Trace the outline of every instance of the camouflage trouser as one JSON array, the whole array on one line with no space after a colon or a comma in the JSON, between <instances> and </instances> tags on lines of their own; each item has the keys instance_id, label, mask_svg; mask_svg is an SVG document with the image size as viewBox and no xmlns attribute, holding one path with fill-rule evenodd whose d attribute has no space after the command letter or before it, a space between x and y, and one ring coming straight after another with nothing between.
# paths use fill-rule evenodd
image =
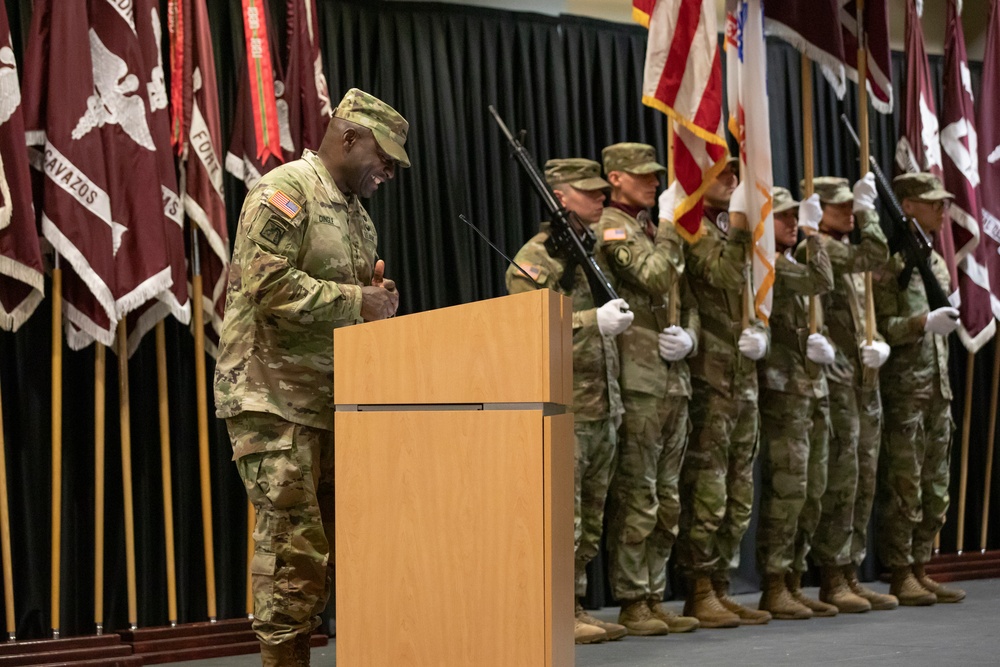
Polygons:
<instances>
[{"instance_id":1,"label":"camouflage trouser","mask_svg":"<svg viewBox=\"0 0 1000 667\"><path fill-rule=\"evenodd\" d=\"M575 422L575 508L574 519L576 596L581 597L587 594L586 565L597 555L603 526L604 511L616 448L616 435L613 423L609 420Z\"/></svg>"},{"instance_id":2,"label":"camouflage trouser","mask_svg":"<svg viewBox=\"0 0 1000 667\"><path fill-rule=\"evenodd\" d=\"M878 539L879 557L888 567L900 567L915 563L922 564L930 560L934 539L944 523L949 501L949 470L953 425L949 403L936 392L933 398L915 398L911 396L896 396L886 391L883 406L884 423L882 457L879 467L879 532Z\"/></svg>"},{"instance_id":3,"label":"camouflage trouser","mask_svg":"<svg viewBox=\"0 0 1000 667\"><path fill-rule=\"evenodd\" d=\"M678 547L678 562L686 576L707 575L718 581L728 580L729 570L738 567L740 542L749 524L753 498L753 465L758 443L758 410L756 401L736 400L724 396L705 383L696 379L693 383L693 394L690 404L692 430L682 468L680 490L682 501Z\"/></svg>"},{"instance_id":4,"label":"camouflage trouser","mask_svg":"<svg viewBox=\"0 0 1000 667\"><path fill-rule=\"evenodd\" d=\"M251 569L254 604L254 629L261 642L274 645L291 640L296 634L311 633L320 623L319 615L326 606L332 585L334 525L334 432L287 422L276 415L246 412L226 420L234 448L257 451L242 456L235 462L249 498L256 511L255 546Z\"/></svg>"},{"instance_id":5,"label":"camouflage trouser","mask_svg":"<svg viewBox=\"0 0 1000 667\"><path fill-rule=\"evenodd\" d=\"M621 602L642 599L662 600L665 594L667 561L677 536L680 505L678 488L680 471L688 433L688 398L681 396L668 396L661 398L647 394L624 391L623 396L625 410L615 474L612 484L608 547L610 555L609 576L614 597Z\"/></svg>"},{"instance_id":6,"label":"camouflage trouser","mask_svg":"<svg viewBox=\"0 0 1000 667\"><path fill-rule=\"evenodd\" d=\"M882 431L882 405L878 387L861 391L859 401L860 434L858 442L858 483L853 515L853 527L850 551L851 562L859 567L866 555L868 528L874 501Z\"/></svg>"},{"instance_id":7,"label":"camouflage trouser","mask_svg":"<svg viewBox=\"0 0 1000 667\"><path fill-rule=\"evenodd\" d=\"M757 563L760 570L768 574L783 574L793 570L801 573L807 569L806 559L820 516L820 501L826 487L829 434L829 399L794 394L764 389L760 396L762 492L757 538Z\"/></svg>"},{"instance_id":8,"label":"camouflage trouser","mask_svg":"<svg viewBox=\"0 0 1000 667\"><path fill-rule=\"evenodd\" d=\"M832 431L829 443L828 487L822 498L822 516L813 541L813 558L820 566L845 565L850 562L854 517L859 485L859 441L860 427L858 397L858 389L854 386L829 381L830 420Z\"/></svg>"}]
</instances>

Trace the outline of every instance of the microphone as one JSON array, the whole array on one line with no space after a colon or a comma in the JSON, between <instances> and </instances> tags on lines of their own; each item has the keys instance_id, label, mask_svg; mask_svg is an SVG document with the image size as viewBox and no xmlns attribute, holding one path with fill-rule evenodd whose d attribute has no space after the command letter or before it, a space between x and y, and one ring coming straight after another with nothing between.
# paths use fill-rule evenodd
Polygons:
<instances>
[{"instance_id":1,"label":"microphone","mask_svg":"<svg viewBox=\"0 0 1000 667\"><path fill-rule=\"evenodd\" d=\"M540 289L544 287L538 283L528 272L510 258L487 238L475 225L468 220L464 214L460 214L458 217L478 234L487 244L510 264L515 267L530 280L535 285Z\"/></svg>"}]
</instances>

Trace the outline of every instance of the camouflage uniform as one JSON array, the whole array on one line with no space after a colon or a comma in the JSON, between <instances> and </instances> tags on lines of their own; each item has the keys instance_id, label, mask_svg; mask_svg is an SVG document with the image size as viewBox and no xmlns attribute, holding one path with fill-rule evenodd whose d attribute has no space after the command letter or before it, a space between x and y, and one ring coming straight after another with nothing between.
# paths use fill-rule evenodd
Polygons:
<instances>
[{"instance_id":1,"label":"camouflage uniform","mask_svg":"<svg viewBox=\"0 0 1000 667\"><path fill-rule=\"evenodd\" d=\"M948 372L948 337L925 331L922 319L929 309L921 275L915 269L907 286L900 287L897 279L906 264L904 258L898 254L892 256L884 270L877 277L875 292L879 328L892 348L892 353L882 370L884 425L878 505L880 531L877 542L880 559L892 569L927 563L930 559L934 540L944 523L949 501L949 470L953 427L950 405L952 395ZM946 292L950 281L946 264L936 252L931 254L933 274ZM900 200L914 195L894 183ZM920 187L919 174L906 185Z\"/></svg>"},{"instance_id":2,"label":"camouflage uniform","mask_svg":"<svg viewBox=\"0 0 1000 667\"><path fill-rule=\"evenodd\" d=\"M227 303L215 376L217 415L227 421L239 473L256 510L255 550L251 566L254 597L254 629L262 642L273 647L314 630L331 590L333 539L333 368L332 329L361 322L362 286L372 283L378 233L357 197L343 195L316 153L307 150L302 158L279 167L265 175L248 194L241 213L227 287ZM408 124L396 111L367 94L352 88L336 110L334 115L370 128L380 146L403 166L409 165L402 147Z\"/></svg>"},{"instance_id":3,"label":"camouflage uniform","mask_svg":"<svg viewBox=\"0 0 1000 667\"><path fill-rule=\"evenodd\" d=\"M859 211L854 214L861 233L860 244L854 245L820 233L833 268L835 287L822 300L825 319L836 354L834 362L826 368L830 397L830 418L832 433L830 438L827 489L821 500L822 515L813 540L813 557L820 566L860 565L865 555L867 531L874 495L881 426L881 406L878 370L863 367L860 350L867 341L864 272L882 267L888 256L887 244L875 211ZM836 204L853 200L846 179L820 177L813 181L824 204ZM875 340L883 340L876 332Z\"/></svg>"},{"instance_id":4,"label":"camouflage uniform","mask_svg":"<svg viewBox=\"0 0 1000 667\"><path fill-rule=\"evenodd\" d=\"M612 507L609 522L610 581L614 596L623 604L644 599L655 603L664 600L667 562L677 535L680 509L679 476L689 430L688 403L691 391L688 363L683 359L668 363L659 356L658 334L670 324L679 324L696 344L700 329L697 308L683 275L684 263L682 245L673 224L666 222L654 227L647 211L627 211L614 205L606 208L597 229L598 253L610 266L620 293L636 315L632 327L621 336L621 383L625 410L618 461L610 495ZM622 171L638 174L666 171L655 160L654 148L644 144L622 143L604 149L605 172ZM667 322L667 310L671 299L677 299L678 323Z\"/></svg>"},{"instance_id":5,"label":"camouflage uniform","mask_svg":"<svg viewBox=\"0 0 1000 667\"><path fill-rule=\"evenodd\" d=\"M679 564L687 577L709 577L720 587L728 585L729 570L738 566L740 541L749 524L753 498L752 470L758 442L758 387L756 363L739 353L738 342L742 329L743 293L752 237L747 229L728 229L728 216L723 211L715 221L707 217L702 221L703 237L685 246L686 274L697 304L702 331L698 353L689 360L692 378L690 418L692 428L682 469L680 491L682 502L678 548ZM751 326L766 332L763 323L751 318Z\"/></svg>"},{"instance_id":6,"label":"camouflage uniform","mask_svg":"<svg viewBox=\"0 0 1000 667\"><path fill-rule=\"evenodd\" d=\"M508 292L512 294L543 288L566 294L573 298L573 354L575 457L575 507L574 519L576 596L585 596L587 587L586 566L598 552L608 489L617 442L615 423L623 412L618 382L619 360L615 338L601 336L597 322L597 309L583 267L576 266L572 288L568 295L561 282L565 272L565 258L551 256L545 245L550 236L550 223L542 223L539 233L527 242L514 257L514 262L530 274L538 286L512 265L508 269L505 277ZM596 162L580 159L565 159L546 162L546 178L550 186L567 183L585 190L609 188L609 184L599 177L599 166Z\"/></svg>"},{"instance_id":7,"label":"camouflage uniform","mask_svg":"<svg viewBox=\"0 0 1000 667\"><path fill-rule=\"evenodd\" d=\"M810 334L808 296L826 293L834 286L829 258L818 235L810 235L802 245L804 257L798 262L789 253L777 255L775 266L775 279L770 324L772 344L768 356L759 362L762 478L760 517L757 533L757 564L766 575L806 571L806 558L820 514L820 499L825 489L829 427L828 389L824 369L806 358L807 339ZM786 210L798 204L784 188L775 188L774 211Z\"/></svg>"}]
</instances>

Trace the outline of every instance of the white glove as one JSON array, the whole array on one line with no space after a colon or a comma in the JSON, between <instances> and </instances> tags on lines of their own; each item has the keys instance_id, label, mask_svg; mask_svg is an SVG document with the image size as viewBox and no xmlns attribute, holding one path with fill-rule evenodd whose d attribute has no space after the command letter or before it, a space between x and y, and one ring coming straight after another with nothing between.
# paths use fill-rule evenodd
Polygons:
<instances>
[{"instance_id":1,"label":"white glove","mask_svg":"<svg viewBox=\"0 0 1000 667\"><path fill-rule=\"evenodd\" d=\"M676 361L682 359L688 355L694 347L694 343L687 331L676 325L664 329L658 335L659 353L662 358L667 361Z\"/></svg>"},{"instance_id":2,"label":"white glove","mask_svg":"<svg viewBox=\"0 0 1000 667\"><path fill-rule=\"evenodd\" d=\"M798 217L798 227L818 231L820 222L823 216L823 212L818 194L814 193L800 203Z\"/></svg>"},{"instance_id":3,"label":"white glove","mask_svg":"<svg viewBox=\"0 0 1000 667\"><path fill-rule=\"evenodd\" d=\"M925 331L941 335L947 335L956 330L960 324L959 317L959 311L952 307L942 307L929 312L926 318Z\"/></svg>"},{"instance_id":4,"label":"white glove","mask_svg":"<svg viewBox=\"0 0 1000 667\"><path fill-rule=\"evenodd\" d=\"M889 357L890 353L890 346L884 342L878 341L874 341L870 346L866 344L861 346L861 355L863 364L870 368L876 369L881 367Z\"/></svg>"},{"instance_id":5,"label":"white glove","mask_svg":"<svg viewBox=\"0 0 1000 667\"><path fill-rule=\"evenodd\" d=\"M750 359L756 361L764 357L767 351L767 337L765 333L756 329L750 328L745 328L741 334L738 343L738 348L741 354Z\"/></svg>"},{"instance_id":6,"label":"white glove","mask_svg":"<svg viewBox=\"0 0 1000 667\"><path fill-rule=\"evenodd\" d=\"M659 220L664 221L674 222L674 212L677 204L678 196L679 181L675 181L671 185L660 194L658 198L658 214Z\"/></svg>"},{"instance_id":7,"label":"white glove","mask_svg":"<svg viewBox=\"0 0 1000 667\"><path fill-rule=\"evenodd\" d=\"M609 301L597 309L597 322L599 330L602 336L616 336L626 330L632 322L634 318L634 313L629 310L629 306L624 299L618 298Z\"/></svg>"},{"instance_id":8,"label":"white glove","mask_svg":"<svg viewBox=\"0 0 1000 667\"><path fill-rule=\"evenodd\" d=\"M835 350L828 340L823 334L817 333L813 333L808 336L807 341L807 348L806 355L809 360L819 365L829 365L834 361L835 355Z\"/></svg>"},{"instance_id":9,"label":"white glove","mask_svg":"<svg viewBox=\"0 0 1000 667\"><path fill-rule=\"evenodd\" d=\"M853 192L854 199L853 212L867 211L871 211L875 210L875 202L877 198L877 193L875 183L875 178L872 172L868 172L854 185Z\"/></svg>"},{"instance_id":10,"label":"white glove","mask_svg":"<svg viewBox=\"0 0 1000 667\"><path fill-rule=\"evenodd\" d=\"M748 207L745 183L741 182L736 188L731 196L729 207L729 213L740 213L746 216L748 213Z\"/></svg>"}]
</instances>

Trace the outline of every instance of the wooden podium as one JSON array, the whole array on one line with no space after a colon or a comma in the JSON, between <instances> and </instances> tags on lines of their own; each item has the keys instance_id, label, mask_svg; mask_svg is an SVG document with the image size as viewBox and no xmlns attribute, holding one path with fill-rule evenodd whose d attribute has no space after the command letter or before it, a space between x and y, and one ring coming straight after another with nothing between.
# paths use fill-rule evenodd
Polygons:
<instances>
[{"instance_id":1,"label":"wooden podium","mask_svg":"<svg viewBox=\"0 0 1000 667\"><path fill-rule=\"evenodd\" d=\"M344 328L334 331L336 466L336 558L337 664L345 666L510 667L560 667L573 664L573 451L571 301L553 292L542 290Z\"/></svg>"}]
</instances>

